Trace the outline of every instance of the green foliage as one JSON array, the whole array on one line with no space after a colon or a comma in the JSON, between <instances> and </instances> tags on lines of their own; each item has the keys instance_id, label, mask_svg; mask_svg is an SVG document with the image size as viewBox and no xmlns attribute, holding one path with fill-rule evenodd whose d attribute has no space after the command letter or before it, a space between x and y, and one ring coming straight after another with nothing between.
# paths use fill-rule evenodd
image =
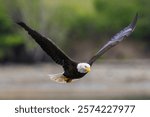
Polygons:
<instances>
[{"instance_id":1,"label":"green foliage","mask_svg":"<svg viewBox=\"0 0 150 117\"><path fill-rule=\"evenodd\" d=\"M113 24L113 28L116 29L122 25L125 25L129 23L127 22L130 22L132 17L133 17L138 10L138 4L136 0L122 0L124 1L116 0L110 0L112 1L106 0L95 0L94 4L95 6L96 11L100 14L102 14L106 21L103 23L107 23L104 25L107 26Z\"/></svg>"},{"instance_id":2,"label":"green foliage","mask_svg":"<svg viewBox=\"0 0 150 117\"><path fill-rule=\"evenodd\" d=\"M23 38L18 34L12 34L14 35L2 36L0 46L3 47L7 47L14 46L18 45L23 44Z\"/></svg>"},{"instance_id":3,"label":"green foliage","mask_svg":"<svg viewBox=\"0 0 150 117\"><path fill-rule=\"evenodd\" d=\"M150 37L150 23L149 19L150 19L149 9L150 1L148 0L121 0L123 1L117 0L59 0L15 0L12 2L9 0L0 0L0 58L5 55L4 49L8 47L18 46L24 44L30 45L31 41L24 40L25 36L23 38L18 32L19 28L15 25L13 20L22 20L37 30L46 35L47 35L62 45L62 46L71 39L94 39L106 36L106 35L111 34L111 35L117 32L123 27L129 24L134 15L139 11L140 18L138 22L136 30L132 36L142 42L143 40L149 47L150 42L147 42Z\"/></svg>"},{"instance_id":4,"label":"green foliage","mask_svg":"<svg viewBox=\"0 0 150 117\"><path fill-rule=\"evenodd\" d=\"M6 33L8 33L10 30L11 23L8 19L6 14L6 10L4 4L3 6L2 0L0 0L0 35Z\"/></svg>"}]
</instances>

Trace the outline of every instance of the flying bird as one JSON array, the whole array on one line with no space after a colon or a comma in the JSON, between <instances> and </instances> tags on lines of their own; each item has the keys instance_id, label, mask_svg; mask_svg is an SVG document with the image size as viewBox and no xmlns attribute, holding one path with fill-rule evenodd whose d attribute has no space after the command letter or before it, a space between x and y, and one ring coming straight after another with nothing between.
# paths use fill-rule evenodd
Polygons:
<instances>
[{"instance_id":1,"label":"flying bird","mask_svg":"<svg viewBox=\"0 0 150 117\"><path fill-rule=\"evenodd\" d=\"M69 83L74 80L77 79L79 79L86 75L89 71L90 72L92 64L101 56L107 51L118 44L126 37L127 37L134 31L138 17L138 14L136 14L134 18L130 24L118 33L113 36L94 56L89 59L89 61L85 62L77 62L73 60L63 52L60 48L56 46L53 41L45 37L39 33L28 26L23 22L17 22L18 26L19 25L27 31L28 33L40 46L55 62L63 67L64 71L63 73L53 74L54 75L49 75L52 80L61 83Z\"/></svg>"}]
</instances>

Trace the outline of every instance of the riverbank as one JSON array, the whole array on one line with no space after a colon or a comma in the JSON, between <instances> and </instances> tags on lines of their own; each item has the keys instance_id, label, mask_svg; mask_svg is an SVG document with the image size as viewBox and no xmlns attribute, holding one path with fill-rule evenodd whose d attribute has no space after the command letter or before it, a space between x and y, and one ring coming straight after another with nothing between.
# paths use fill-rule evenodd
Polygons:
<instances>
[{"instance_id":1,"label":"riverbank","mask_svg":"<svg viewBox=\"0 0 150 117\"><path fill-rule=\"evenodd\" d=\"M131 60L129 61L103 61L99 64L94 64L91 72L82 79L76 81L69 84L59 84L49 80L48 74L53 74L57 73L62 72L62 69L58 66L51 64L26 65L0 65L0 99L150 99L150 60Z\"/></svg>"}]
</instances>

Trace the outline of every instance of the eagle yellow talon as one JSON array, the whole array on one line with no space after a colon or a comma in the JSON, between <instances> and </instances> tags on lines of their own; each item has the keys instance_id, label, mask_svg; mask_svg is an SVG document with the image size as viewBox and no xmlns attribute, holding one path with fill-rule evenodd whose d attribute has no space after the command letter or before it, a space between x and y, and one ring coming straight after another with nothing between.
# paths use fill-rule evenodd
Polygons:
<instances>
[{"instance_id":1,"label":"eagle yellow talon","mask_svg":"<svg viewBox=\"0 0 150 117\"><path fill-rule=\"evenodd\" d=\"M67 82L65 83L69 83L73 80L69 78L65 78L63 79Z\"/></svg>"}]
</instances>

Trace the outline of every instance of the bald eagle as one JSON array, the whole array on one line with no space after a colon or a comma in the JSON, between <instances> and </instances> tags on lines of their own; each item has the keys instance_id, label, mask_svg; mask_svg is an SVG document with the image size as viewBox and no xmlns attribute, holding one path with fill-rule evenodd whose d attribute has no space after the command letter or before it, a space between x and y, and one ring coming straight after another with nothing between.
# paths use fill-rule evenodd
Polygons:
<instances>
[{"instance_id":1,"label":"bald eagle","mask_svg":"<svg viewBox=\"0 0 150 117\"><path fill-rule=\"evenodd\" d=\"M69 57L59 48L49 39L45 37L39 33L28 26L23 22L21 21L16 23L19 25L27 31L28 33L40 46L55 62L63 67L64 71L65 72L57 74L49 75L52 80L61 83L70 83L72 80L79 79L86 75L92 69L90 69L92 65L95 61L96 60L101 56L107 51L111 48L115 46L121 42L124 38L125 37L127 37L134 31L138 17L138 14L136 14L132 22L126 27L118 33L113 36L97 53L86 62L80 62L80 63L73 60Z\"/></svg>"}]
</instances>

